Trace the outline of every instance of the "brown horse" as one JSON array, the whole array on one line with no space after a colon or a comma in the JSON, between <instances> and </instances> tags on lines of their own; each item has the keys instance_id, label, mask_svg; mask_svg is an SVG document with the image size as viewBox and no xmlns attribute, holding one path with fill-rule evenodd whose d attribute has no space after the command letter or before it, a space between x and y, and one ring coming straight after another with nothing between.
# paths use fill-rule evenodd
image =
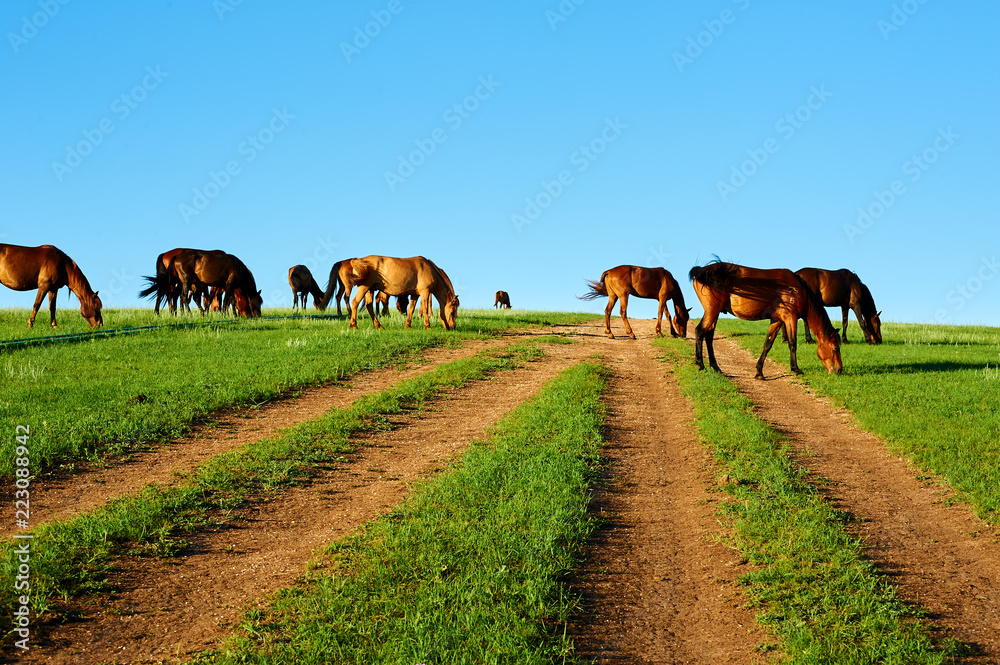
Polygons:
<instances>
[{"instance_id":1,"label":"brown horse","mask_svg":"<svg viewBox=\"0 0 1000 665\"><path fill-rule=\"evenodd\" d=\"M430 328L431 294L437 299L440 309L439 315L445 330L455 329L459 301L448 276L431 261L423 257L400 258L372 255L359 259L350 259L339 262L338 279L349 293L354 286L358 286L358 292L351 302L351 312L350 327L357 328L357 311L359 303L365 301L375 328L382 328L376 317L369 293L377 290L391 296L410 296L405 325L410 328L416 301L420 299L420 316L424 319L424 328ZM332 285L328 284L327 293Z\"/></svg>"},{"instance_id":2,"label":"brown horse","mask_svg":"<svg viewBox=\"0 0 1000 665\"><path fill-rule=\"evenodd\" d=\"M795 374L803 374L797 365L796 348L796 328L798 319L802 317L818 339L817 355L829 373L840 373L842 366L839 335L833 327L820 299L797 275L786 269L761 270L722 262L715 262L705 266L692 268L689 274L696 293L704 308L705 314L696 329L696 365L703 370L702 341L706 342L710 365L714 369L721 372L714 357L714 332L719 313L731 313L744 320L770 320L771 324L766 337L763 351L757 362L755 379L763 379L763 364L777 334L783 328L789 332L790 367Z\"/></svg>"},{"instance_id":3,"label":"brown horse","mask_svg":"<svg viewBox=\"0 0 1000 665\"><path fill-rule=\"evenodd\" d=\"M155 296L154 314L159 314L161 301L166 302L172 314L176 312L178 299L180 295L180 282L171 265L172 260L181 253L188 252L199 252L224 256L225 252L218 250L200 250L188 248L175 248L159 255L156 260L154 276L144 276L148 283L147 289L140 291L139 296L144 298ZM195 288L195 292L189 294L201 308L202 293ZM214 306L212 311L217 311L220 307Z\"/></svg>"},{"instance_id":4,"label":"brown horse","mask_svg":"<svg viewBox=\"0 0 1000 665\"><path fill-rule=\"evenodd\" d=\"M31 328L45 294L49 295L50 325L56 329L56 301L58 290L67 285L80 301L80 313L94 329L103 325L101 300L73 259L57 248L51 245L28 247L0 243L0 283L14 290L25 291L37 289L37 294L27 326Z\"/></svg>"},{"instance_id":5,"label":"brown horse","mask_svg":"<svg viewBox=\"0 0 1000 665\"><path fill-rule=\"evenodd\" d=\"M795 272L805 283L808 287L820 296L824 306L829 307L841 306L842 310L842 344L848 344L847 332L849 311L853 309L867 343L875 345L882 343L880 324L880 312L876 310L876 306L868 287L863 284L856 274L846 268L834 271L814 268L803 268ZM814 343L807 326L805 331L806 343Z\"/></svg>"},{"instance_id":6,"label":"brown horse","mask_svg":"<svg viewBox=\"0 0 1000 665\"><path fill-rule=\"evenodd\" d=\"M306 308L307 295L312 295L314 307L321 311L325 309L325 305L324 294L315 281L308 268L303 265L296 265L289 269L288 280L293 292L293 309L297 308L299 304L299 294L301 294L302 309Z\"/></svg>"},{"instance_id":7,"label":"brown horse","mask_svg":"<svg viewBox=\"0 0 1000 665\"><path fill-rule=\"evenodd\" d=\"M495 295L495 302L494 307L496 308L499 306L500 309L511 309L511 306L508 293L504 291L497 291Z\"/></svg>"},{"instance_id":8,"label":"brown horse","mask_svg":"<svg viewBox=\"0 0 1000 665\"><path fill-rule=\"evenodd\" d=\"M173 258L169 269L176 273L181 284L180 291L184 308L190 311L189 300L191 290L203 291L205 287L221 287L225 294L222 306L223 312L234 306L237 316L252 317L260 317L262 299L252 274L240 259L230 254L219 255L212 252L188 251L179 254Z\"/></svg>"},{"instance_id":9,"label":"brown horse","mask_svg":"<svg viewBox=\"0 0 1000 665\"><path fill-rule=\"evenodd\" d=\"M656 299L659 305L655 332L658 337L662 337L661 320L666 312L666 301L672 298L675 311L673 321L668 313L666 317L672 336L686 337L686 332L690 309L686 308L679 284L665 268L647 268L629 265L620 265L603 273L599 281L588 280L590 291L579 299L592 300L606 295L609 299L605 312L606 333L609 338L614 338L610 326L611 313L616 302L621 299L620 314L625 326L626 332L632 339L636 339L627 317L628 296L633 295L641 298Z\"/></svg>"}]
</instances>

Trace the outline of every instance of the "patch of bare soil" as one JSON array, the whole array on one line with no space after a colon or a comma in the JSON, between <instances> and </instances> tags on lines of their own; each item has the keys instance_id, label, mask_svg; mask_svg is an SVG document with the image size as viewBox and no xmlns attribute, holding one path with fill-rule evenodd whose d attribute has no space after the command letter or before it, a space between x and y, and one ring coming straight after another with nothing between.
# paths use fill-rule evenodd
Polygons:
<instances>
[{"instance_id":1,"label":"patch of bare soil","mask_svg":"<svg viewBox=\"0 0 1000 665\"><path fill-rule=\"evenodd\" d=\"M765 368L766 381L753 380L756 358L731 340L717 337L715 348L720 367L757 406L760 417L788 436L805 466L826 483L822 489L834 507L854 517L851 529L867 543L867 556L897 584L901 598L927 608L932 623L945 629L941 632L972 647L977 653L962 662L1000 664L1000 530L976 518L966 505L949 501L953 494L940 482L926 480L927 475L906 461L889 453L881 440L856 426L854 416L807 392L801 384L790 379L789 368L768 361ZM814 347L803 344L799 353L813 353Z\"/></svg>"},{"instance_id":2,"label":"patch of bare soil","mask_svg":"<svg viewBox=\"0 0 1000 665\"><path fill-rule=\"evenodd\" d=\"M409 482L440 468L471 441L483 437L494 422L538 391L542 384L589 353L584 345L547 346L547 358L487 380L474 382L427 406L419 418L404 415L395 419L396 430L362 439L359 448L340 468L324 473L307 486L286 490L266 503L252 505L223 528L198 534L186 555L171 559L121 559L113 594L97 598L75 608L77 619L64 626L38 626L44 638L34 642L23 662L79 663L168 661L216 646L249 604L267 602L267 594L295 582L318 547L343 536L398 504L406 493Z\"/></svg>"},{"instance_id":3,"label":"patch of bare soil","mask_svg":"<svg viewBox=\"0 0 1000 665\"><path fill-rule=\"evenodd\" d=\"M343 408L361 396L380 392L399 382L430 370L435 366L473 355L494 342L470 341L457 348L435 348L425 351L414 361L404 367L390 368L359 374L343 382L303 389L255 409L237 409L211 415L211 424L196 426L191 434L145 452L137 452L123 459L111 460L106 468L93 468L68 475L39 479L32 483L31 493L32 525L68 518L76 514L90 511L113 498L137 492L148 484L171 485L212 457L274 435L281 430L319 416L333 408ZM14 504L11 500L0 503L0 536L9 535L14 529Z\"/></svg>"},{"instance_id":4,"label":"patch of bare soil","mask_svg":"<svg viewBox=\"0 0 1000 665\"><path fill-rule=\"evenodd\" d=\"M570 337L589 339L588 346L598 347L610 372L605 451L608 469L598 486L591 509L605 522L587 547L587 558L572 585L583 595L583 611L570 626L578 654L597 663L753 663L755 645L769 640L756 622L734 582L740 571L738 554L713 539L722 532L715 516L715 495L705 491L715 484L708 454L697 441L691 425L693 413L648 340L653 336L653 321L630 320L639 340L604 338L603 325L582 326Z\"/></svg>"}]
</instances>

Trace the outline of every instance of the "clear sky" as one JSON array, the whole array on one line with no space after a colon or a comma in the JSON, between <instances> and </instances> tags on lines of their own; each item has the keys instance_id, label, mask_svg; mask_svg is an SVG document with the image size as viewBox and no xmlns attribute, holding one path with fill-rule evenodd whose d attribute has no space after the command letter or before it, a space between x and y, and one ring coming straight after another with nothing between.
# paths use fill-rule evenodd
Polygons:
<instances>
[{"instance_id":1,"label":"clear sky","mask_svg":"<svg viewBox=\"0 0 1000 665\"><path fill-rule=\"evenodd\" d=\"M718 257L755 267L851 267L870 287L885 320L1000 325L1000 124L1000 5L982 0L850 0L835 3L729 0L693 3L584 0L265 2L258 0L191 0L95 3L78 0L7 0L0 5L2 118L0 243L57 245L76 260L109 307L146 305L136 298L159 253L178 246L225 250L242 258L255 274L267 306L291 306L287 268L305 263L323 285L334 260L371 254L430 257L450 274L465 307L491 307L495 290L508 290L514 308L603 311L604 302L583 303L585 281L618 264L663 265L680 281L696 317L701 311L686 276L691 267ZM33 295L0 288L0 307L29 307ZM633 300L632 315L654 316L655 302Z\"/></svg>"}]
</instances>

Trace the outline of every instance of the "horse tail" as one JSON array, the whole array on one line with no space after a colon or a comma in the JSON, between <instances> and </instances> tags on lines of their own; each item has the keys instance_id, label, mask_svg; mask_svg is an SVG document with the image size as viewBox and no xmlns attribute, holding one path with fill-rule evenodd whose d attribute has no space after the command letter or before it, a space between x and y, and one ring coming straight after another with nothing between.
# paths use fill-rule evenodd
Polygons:
<instances>
[{"instance_id":1,"label":"horse tail","mask_svg":"<svg viewBox=\"0 0 1000 665\"><path fill-rule=\"evenodd\" d=\"M712 289L732 294L736 287L739 275L739 267L734 264L725 263L720 261L716 261L703 266L695 266L689 272L689 279L705 285Z\"/></svg>"},{"instance_id":2,"label":"horse tail","mask_svg":"<svg viewBox=\"0 0 1000 665\"><path fill-rule=\"evenodd\" d=\"M327 307L331 301L338 283L340 283L339 272L342 262L343 261L336 261L333 265L329 274L328 282L323 295L323 310ZM341 282L341 290L343 290L343 286Z\"/></svg>"},{"instance_id":3,"label":"horse tail","mask_svg":"<svg viewBox=\"0 0 1000 665\"><path fill-rule=\"evenodd\" d=\"M599 281L591 280L587 280L589 291L582 296L578 296L578 299L589 301L596 299L602 296L607 296L608 294L607 288L604 282L606 276L609 271L605 271L601 276Z\"/></svg>"},{"instance_id":4,"label":"horse tail","mask_svg":"<svg viewBox=\"0 0 1000 665\"><path fill-rule=\"evenodd\" d=\"M165 283L162 278L166 275L157 274L156 276L144 276L143 279L147 280L148 286L139 292L139 298L151 298L157 294L165 287Z\"/></svg>"}]
</instances>

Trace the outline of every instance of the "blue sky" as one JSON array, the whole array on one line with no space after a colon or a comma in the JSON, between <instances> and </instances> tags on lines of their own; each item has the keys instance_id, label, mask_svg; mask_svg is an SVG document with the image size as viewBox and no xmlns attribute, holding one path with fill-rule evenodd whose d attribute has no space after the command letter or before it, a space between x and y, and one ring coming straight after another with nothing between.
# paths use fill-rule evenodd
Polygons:
<instances>
[{"instance_id":1,"label":"blue sky","mask_svg":"<svg viewBox=\"0 0 1000 665\"><path fill-rule=\"evenodd\" d=\"M870 287L885 320L1000 325L1000 233L998 229L1000 9L995 3L925 0L813 3L718 0L698 3L556 0L467 3L420 0L272 3L249 0L89 3L70 0L8 0L0 9L3 149L0 165L4 207L0 243L57 245L76 260L109 307L141 305L136 296L158 253L179 246L223 249L241 257L254 273L268 306L291 306L287 268L304 262L323 284L336 259L373 254L431 257L453 277L464 307L490 307L497 289L509 291L514 308L603 311L604 303L578 301L587 280L618 264L663 265L677 277L700 317L686 271L714 256L755 267L851 267ZM0 307L29 307L33 296L2 288ZM633 300L633 316L655 316L655 302Z\"/></svg>"}]
</instances>

